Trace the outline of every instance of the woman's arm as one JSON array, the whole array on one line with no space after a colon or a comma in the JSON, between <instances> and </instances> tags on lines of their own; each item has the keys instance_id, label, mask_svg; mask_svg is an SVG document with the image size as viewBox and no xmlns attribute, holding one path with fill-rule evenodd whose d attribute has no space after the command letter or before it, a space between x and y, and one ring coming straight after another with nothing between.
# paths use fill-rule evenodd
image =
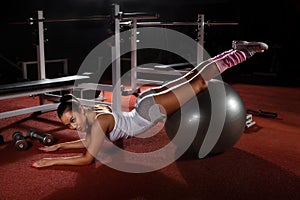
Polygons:
<instances>
[{"instance_id":1,"label":"woman's arm","mask_svg":"<svg viewBox=\"0 0 300 200\"><path fill-rule=\"evenodd\" d=\"M68 157L64 157L48 158L44 158L33 163L32 166L37 168L50 166L57 165L87 165L91 163L94 159L94 157L90 154L88 152L84 155L72 156Z\"/></svg>"},{"instance_id":2,"label":"woman's arm","mask_svg":"<svg viewBox=\"0 0 300 200\"><path fill-rule=\"evenodd\" d=\"M104 119L106 120L103 120L95 121L92 125L89 144L87 147L87 151L85 154L77 156L66 157L46 158L40 160L33 163L32 167L37 167L37 168L56 165L87 165L93 162L94 161L94 157L99 151L104 140L106 131L109 131L109 120ZM75 141L75 145L79 145L76 143Z\"/></svg>"},{"instance_id":3,"label":"woman's arm","mask_svg":"<svg viewBox=\"0 0 300 200\"><path fill-rule=\"evenodd\" d=\"M49 152L63 149L72 149L85 148L88 144L88 140L86 139L82 139L74 141L73 141L61 143L49 146L44 146L39 148L39 150L41 150L45 152Z\"/></svg>"}]
</instances>

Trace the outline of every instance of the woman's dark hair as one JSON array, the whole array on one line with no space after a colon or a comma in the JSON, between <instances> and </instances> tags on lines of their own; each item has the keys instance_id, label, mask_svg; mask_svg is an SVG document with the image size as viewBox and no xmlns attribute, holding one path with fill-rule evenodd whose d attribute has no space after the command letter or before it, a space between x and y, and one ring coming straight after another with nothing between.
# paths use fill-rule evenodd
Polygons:
<instances>
[{"instance_id":1,"label":"woman's dark hair","mask_svg":"<svg viewBox=\"0 0 300 200\"><path fill-rule=\"evenodd\" d=\"M74 95L70 94L66 94L62 96L60 100L60 103L57 109L57 114L60 119L64 112L69 111L79 111L80 108L91 111L97 111L112 112L111 108L109 106L100 104L97 104L92 107L85 106L87 107L82 106L80 102Z\"/></svg>"},{"instance_id":2,"label":"woman's dark hair","mask_svg":"<svg viewBox=\"0 0 300 200\"><path fill-rule=\"evenodd\" d=\"M60 119L63 114L64 112L74 110L74 111L78 111L81 106L80 102L74 95L70 94L66 94L62 96L60 100L60 103L57 109L57 114Z\"/></svg>"}]
</instances>

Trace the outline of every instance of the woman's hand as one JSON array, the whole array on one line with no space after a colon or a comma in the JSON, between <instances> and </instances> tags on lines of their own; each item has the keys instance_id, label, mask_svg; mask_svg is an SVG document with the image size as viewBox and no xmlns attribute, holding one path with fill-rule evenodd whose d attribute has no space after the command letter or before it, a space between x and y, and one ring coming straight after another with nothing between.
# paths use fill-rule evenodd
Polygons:
<instances>
[{"instance_id":1,"label":"woman's hand","mask_svg":"<svg viewBox=\"0 0 300 200\"><path fill-rule=\"evenodd\" d=\"M54 144L56 145L46 146L40 147L39 150L41 150L45 152L49 152L56 151L60 149L60 145L58 144Z\"/></svg>"},{"instance_id":2,"label":"woman's hand","mask_svg":"<svg viewBox=\"0 0 300 200\"><path fill-rule=\"evenodd\" d=\"M51 158L44 158L42 159L37 161L32 164L32 167L38 168L50 166L54 165L54 160Z\"/></svg>"}]
</instances>

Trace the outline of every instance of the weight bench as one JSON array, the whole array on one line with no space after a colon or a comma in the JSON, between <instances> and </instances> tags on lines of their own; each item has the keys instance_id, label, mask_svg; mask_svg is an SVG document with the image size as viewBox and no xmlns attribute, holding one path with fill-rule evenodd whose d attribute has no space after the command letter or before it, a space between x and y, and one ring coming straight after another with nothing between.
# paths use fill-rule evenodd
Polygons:
<instances>
[{"instance_id":1,"label":"weight bench","mask_svg":"<svg viewBox=\"0 0 300 200\"><path fill-rule=\"evenodd\" d=\"M6 84L0 85L0 100L19 97L24 96L39 95L51 92L61 91L66 90L70 90L74 89L75 81L87 80L90 76L76 75L72 76L62 77L60 78L48 79L33 81L22 82L16 83ZM41 105L10 111L0 113L0 119L29 113L38 112L44 112L54 110L58 107L58 103L45 104L40 102Z\"/></svg>"}]
</instances>

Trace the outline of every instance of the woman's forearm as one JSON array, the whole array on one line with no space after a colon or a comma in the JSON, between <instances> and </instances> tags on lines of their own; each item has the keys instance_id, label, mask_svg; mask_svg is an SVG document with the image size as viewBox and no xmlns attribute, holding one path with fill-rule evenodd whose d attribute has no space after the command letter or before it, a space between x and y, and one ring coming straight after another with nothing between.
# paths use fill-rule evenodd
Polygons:
<instances>
[{"instance_id":1,"label":"woman's forearm","mask_svg":"<svg viewBox=\"0 0 300 200\"><path fill-rule=\"evenodd\" d=\"M87 148L89 144L88 145L88 140L84 139L80 139L82 140L71 141L69 142L59 143L54 145L48 146L43 146L39 148L41 150L45 152L50 152L58 150L67 149L72 149Z\"/></svg>"},{"instance_id":2,"label":"woman's forearm","mask_svg":"<svg viewBox=\"0 0 300 200\"><path fill-rule=\"evenodd\" d=\"M79 140L73 141L61 143L57 144L59 145L59 149L72 149L81 148L85 148L87 144L85 139L81 139Z\"/></svg>"},{"instance_id":3,"label":"woman's forearm","mask_svg":"<svg viewBox=\"0 0 300 200\"><path fill-rule=\"evenodd\" d=\"M32 164L32 166L37 168L50 166L57 165L87 165L92 163L94 159L94 157L88 153L87 154L78 156L64 157L48 158L44 158Z\"/></svg>"},{"instance_id":4,"label":"woman's forearm","mask_svg":"<svg viewBox=\"0 0 300 200\"><path fill-rule=\"evenodd\" d=\"M93 157L81 156L80 155L78 156L65 157L53 158L53 165L87 165L91 163L94 159Z\"/></svg>"}]
</instances>

